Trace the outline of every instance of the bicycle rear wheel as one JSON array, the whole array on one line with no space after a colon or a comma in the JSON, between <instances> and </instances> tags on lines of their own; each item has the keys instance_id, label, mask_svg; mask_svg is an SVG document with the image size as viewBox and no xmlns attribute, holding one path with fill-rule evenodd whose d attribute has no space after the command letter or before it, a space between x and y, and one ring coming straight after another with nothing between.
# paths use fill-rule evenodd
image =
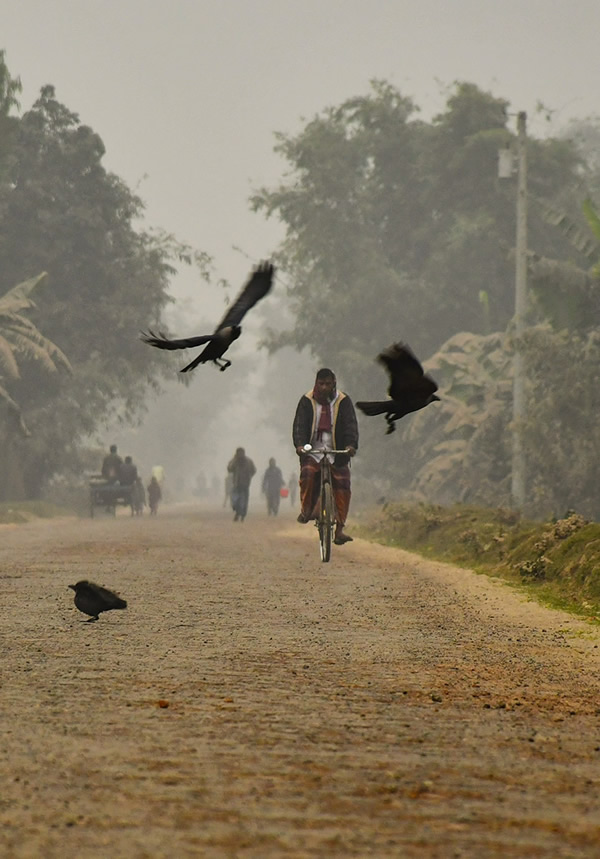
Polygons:
<instances>
[{"instance_id":1,"label":"bicycle rear wheel","mask_svg":"<svg viewBox=\"0 0 600 859\"><path fill-rule=\"evenodd\" d=\"M332 533L334 524L332 488L330 482L325 482L322 487L321 492L321 507L319 521L319 535L321 560L324 562L329 562L331 555Z\"/></svg>"}]
</instances>

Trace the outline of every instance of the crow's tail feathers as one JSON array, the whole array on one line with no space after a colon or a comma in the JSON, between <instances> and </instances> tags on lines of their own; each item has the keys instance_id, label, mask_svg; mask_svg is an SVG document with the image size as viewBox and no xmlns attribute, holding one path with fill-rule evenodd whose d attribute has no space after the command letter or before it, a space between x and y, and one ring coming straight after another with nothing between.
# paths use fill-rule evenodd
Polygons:
<instances>
[{"instance_id":1,"label":"crow's tail feathers","mask_svg":"<svg viewBox=\"0 0 600 859\"><path fill-rule=\"evenodd\" d=\"M204 363L203 352L191 362L184 367L178 372L182 373L186 373L196 368L200 363Z\"/></svg>"},{"instance_id":2,"label":"crow's tail feathers","mask_svg":"<svg viewBox=\"0 0 600 859\"><path fill-rule=\"evenodd\" d=\"M373 416L390 412L393 410L392 405L392 401L388 399L384 401L364 402L364 401L356 403L356 407L369 416Z\"/></svg>"}]
</instances>

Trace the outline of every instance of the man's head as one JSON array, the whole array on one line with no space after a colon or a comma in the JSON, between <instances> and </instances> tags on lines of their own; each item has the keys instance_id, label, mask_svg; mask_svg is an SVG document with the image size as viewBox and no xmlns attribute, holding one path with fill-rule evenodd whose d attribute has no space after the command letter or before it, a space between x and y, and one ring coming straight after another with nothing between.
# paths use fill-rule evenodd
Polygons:
<instances>
[{"instance_id":1,"label":"man's head","mask_svg":"<svg viewBox=\"0 0 600 859\"><path fill-rule=\"evenodd\" d=\"M269 461L269 466L274 467L276 463L276 462L275 458L270 458Z\"/></svg>"},{"instance_id":2,"label":"man's head","mask_svg":"<svg viewBox=\"0 0 600 859\"><path fill-rule=\"evenodd\" d=\"M125 459L125 463L127 464L131 464L132 462L132 457L130 456L126 456Z\"/></svg>"},{"instance_id":3,"label":"man's head","mask_svg":"<svg viewBox=\"0 0 600 859\"><path fill-rule=\"evenodd\" d=\"M237 447L235 455L239 458L245 456L245 449L241 447Z\"/></svg>"},{"instance_id":4,"label":"man's head","mask_svg":"<svg viewBox=\"0 0 600 859\"><path fill-rule=\"evenodd\" d=\"M317 372L314 389L314 395L318 402L330 402L335 398L336 392L336 377L332 370L326 368L322 368Z\"/></svg>"},{"instance_id":5,"label":"man's head","mask_svg":"<svg viewBox=\"0 0 600 859\"><path fill-rule=\"evenodd\" d=\"M109 449L111 454L116 454L117 452L117 447L115 444L111 444Z\"/></svg>"}]
</instances>

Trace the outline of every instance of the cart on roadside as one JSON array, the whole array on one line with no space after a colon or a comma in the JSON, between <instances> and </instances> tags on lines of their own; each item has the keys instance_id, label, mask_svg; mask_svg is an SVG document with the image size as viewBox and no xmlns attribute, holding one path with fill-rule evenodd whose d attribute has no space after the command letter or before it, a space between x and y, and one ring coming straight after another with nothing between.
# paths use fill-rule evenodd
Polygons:
<instances>
[{"instance_id":1,"label":"cart on roadside","mask_svg":"<svg viewBox=\"0 0 600 859\"><path fill-rule=\"evenodd\" d=\"M89 497L90 517L94 518L95 510L101 508L110 515L115 516L117 506L127 506L131 507L132 501L131 497L132 493L132 486L122 485L117 482L111 482L106 480L99 474L94 474L89 477Z\"/></svg>"}]
</instances>

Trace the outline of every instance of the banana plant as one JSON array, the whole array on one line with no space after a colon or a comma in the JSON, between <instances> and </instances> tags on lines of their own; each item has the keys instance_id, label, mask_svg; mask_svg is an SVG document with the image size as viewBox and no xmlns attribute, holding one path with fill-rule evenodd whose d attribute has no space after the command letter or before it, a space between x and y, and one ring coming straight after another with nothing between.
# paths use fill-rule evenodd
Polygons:
<instances>
[{"instance_id":1,"label":"banana plant","mask_svg":"<svg viewBox=\"0 0 600 859\"><path fill-rule=\"evenodd\" d=\"M26 436L30 434L23 419L20 406L15 398L9 393L8 386L14 387L21 378L20 365L26 361L34 361L43 372L53 374L62 369L70 372L72 368L66 356L59 347L43 335L24 313L36 306L30 295L37 286L48 276L45 272L16 285L0 298L0 402L15 424L19 434Z\"/></svg>"},{"instance_id":2,"label":"banana plant","mask_svg":"<svg viewBox=\"0 0 600 859\"><path fill-rule=\"evenodd\" d=\"M580 254L590 261L590 268L584 268L572 262L558 261L529 252L528 257L528 271L530 284L543 314L556 330L566 329L584 331L600 325L600 217L589 198L581 205L586 224L575 221L566 211L542 199L534 198L546 222L557 228Z\"/></svg>"},{"instance_id":3,"label":"banana plant","mask_svg":"<svg viewBox=\"0 0 600 859\"><path fill-rule=\"evenodd\" d=\"M592 201L587 197L583 204L583 213L589 227L594 236L597 241L596 248L596 252L597 256L600 256L600 216L593 206ZM600 259L592 268L591 272L595 277L600 278Z\"/></svg>"}]
</instances>

